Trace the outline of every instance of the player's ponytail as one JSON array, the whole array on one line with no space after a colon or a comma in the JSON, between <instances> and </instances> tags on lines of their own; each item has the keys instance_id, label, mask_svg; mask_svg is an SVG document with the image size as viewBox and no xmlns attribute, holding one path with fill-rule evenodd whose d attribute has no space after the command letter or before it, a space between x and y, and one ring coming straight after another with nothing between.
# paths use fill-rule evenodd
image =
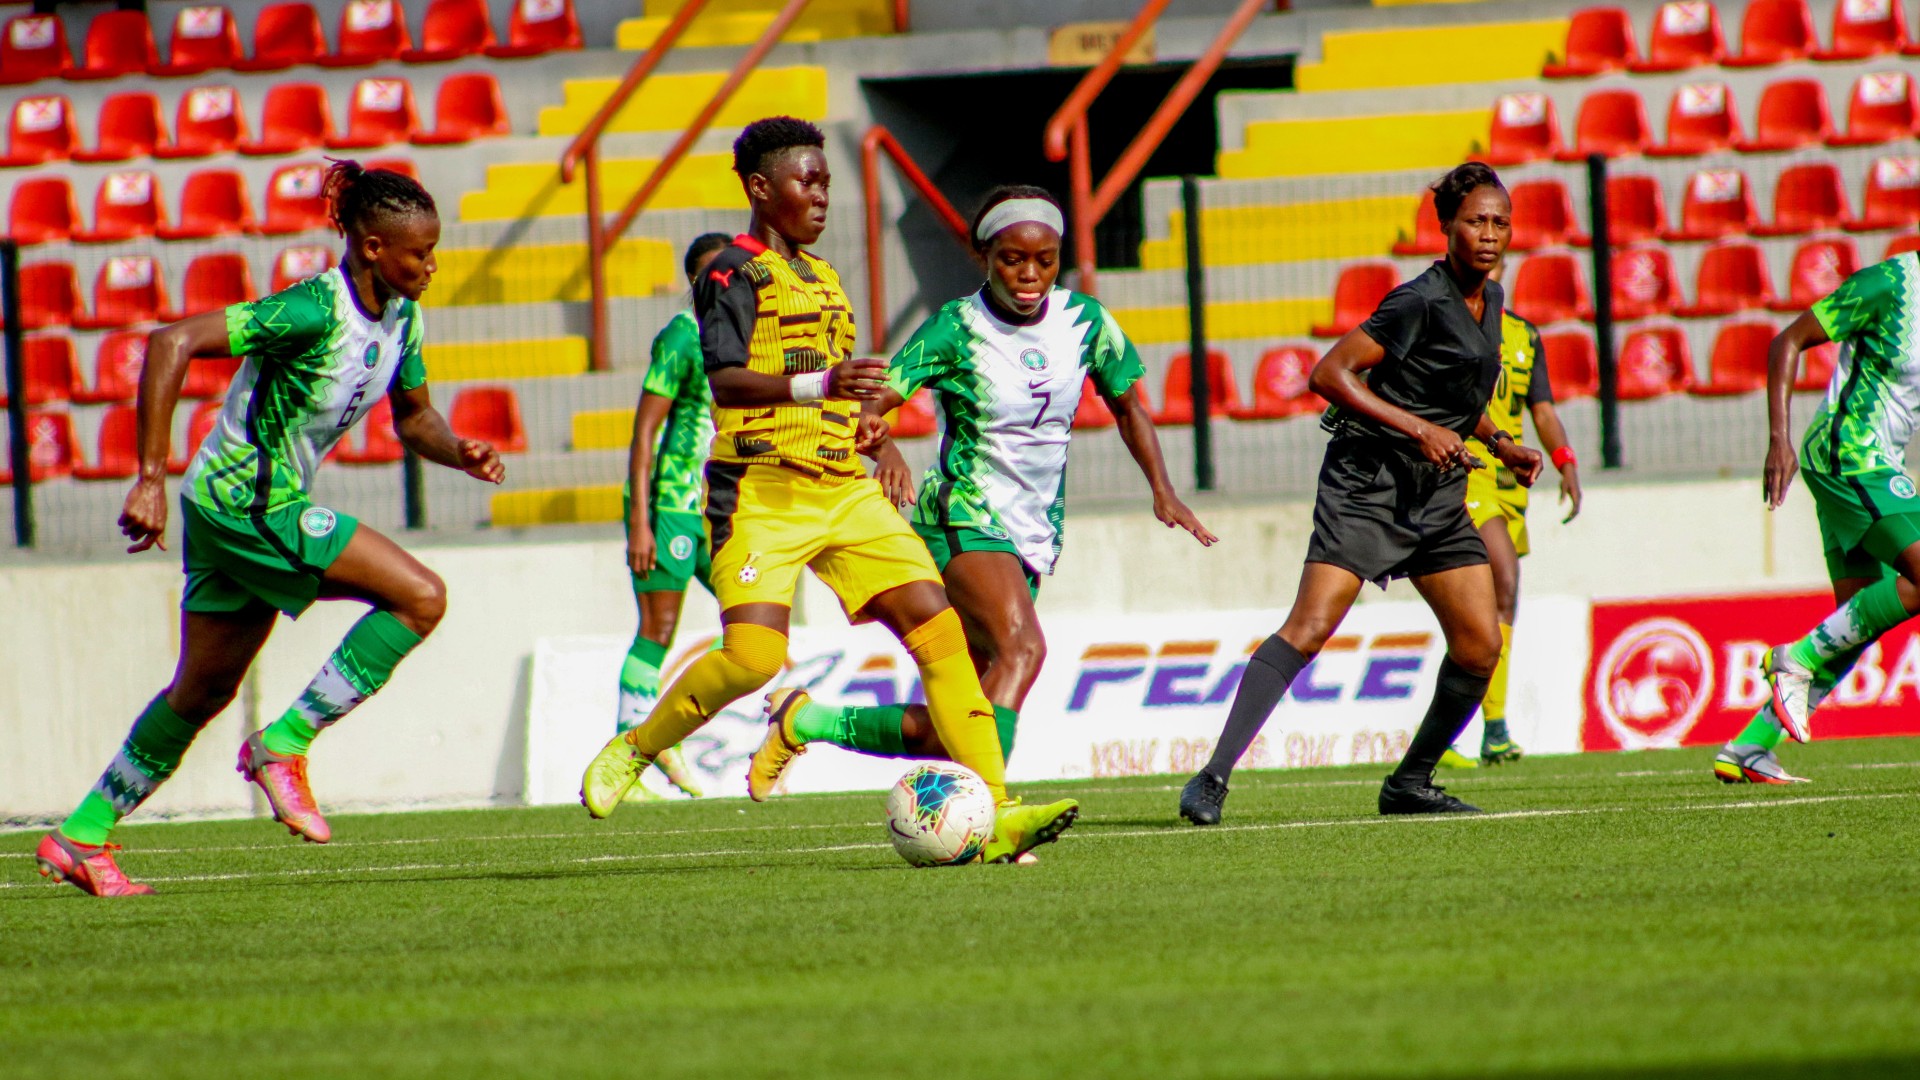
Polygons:
<instances>
[{"instance_id":1,"label":"player's ponytail","mask_svg":"<svg viewBox=\"0 0 1920 1080\"><path fill-rule=\"evenodd\" d=\"M328 206L329 217L342 236L366 232L377 217L416 214L437 216L437 209L431 196L418 181L404 174L384 169L367 169L355 160L331 159L323 184L323 194Z\"/></svg>"}]
</instances>

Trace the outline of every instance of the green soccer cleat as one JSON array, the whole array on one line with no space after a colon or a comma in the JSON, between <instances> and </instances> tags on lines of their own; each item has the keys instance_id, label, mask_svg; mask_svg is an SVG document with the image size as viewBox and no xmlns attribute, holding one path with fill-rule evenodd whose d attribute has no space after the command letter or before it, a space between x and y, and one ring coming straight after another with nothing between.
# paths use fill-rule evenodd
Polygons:
<instances>
[{"instance_id":1,"label":"green soccer cleat","mask_svg":"<svg viewBox=\"0 0 1920 1080\"><path fill-rule=\"evenodd\" d=\"M1524 752L1511 737L1504 720L1487 722L1484 727L1480 761L1489 766L1521 760Z\"/></svg>"},{"instance_id":2,"label":"green soccer cleat","mask_svg":"<svg viewBox=\"0 0 1920 1080\"><path fill-rule=\"evenodd\" d=\"M638 781L641 774L651 763L651 759L640 753L630 740L630 732L614 736L591 761L583 776L581 800L593 818L602 819L610 816Z\"/></svg>"},{"instance_id":3,"label":"green soccer cleat","mask_svg":"<svg viewBox=\"0 0 1920 1080\"><path fill-rule=\"evenodd\" d=\"M669 782L691 798L699 798L704 795L696 775L686 763L680 747L677 745L662 752L654 761L655 766L665 775Z\"/></svg>"},{"instance_id":4,"label":"green soccer cleat","mask_svg":"<svg viewBox=\"0 0 1920 1080\"><path fill-rule=\"evenodd\" d=\"M1043 806L1025 806L1016 798L1000 805L998 809L993 837L983 851L982 861L988 863L1014 863L1033 848L1056 840L1076 822L1079 811L1077 800L1065 799Z\"/></svg>"},{"instance_id":5,"label":"green soccer cleat","mask_svg":"<svg viewBox=\"0 0 1920 1080\"><path fill-rule=\"evenodd\" d=\"M1441 768L1470 769L1479 768L1479 762L1461 753L1452 747L1448 747L1442 756L1438 764Z\"/></svg>"}]
</instances>

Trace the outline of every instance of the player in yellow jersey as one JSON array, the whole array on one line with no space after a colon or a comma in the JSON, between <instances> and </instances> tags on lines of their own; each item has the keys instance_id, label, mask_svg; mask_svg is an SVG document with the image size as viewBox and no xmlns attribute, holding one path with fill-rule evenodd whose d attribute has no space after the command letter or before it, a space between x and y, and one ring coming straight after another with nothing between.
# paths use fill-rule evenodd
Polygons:
<instances>
[{"instance_id":1,"label":"player in yellow jersey","mask_svg":"<svg viewBox=\"0 0 1920 1080\"><path fill-rule=\"evenodd\" d=\"M1003 756L994 719L931 555L854 454L860 410L886 386L885 362L851 358L855 332L851 306L831 265L805 250L825 229L830 179L821 130L804 121L779 116L749 124L734 145L734 164L752 207L748 231L715 258L695 285L695 305L717 432L706 472L705 520L711 548L711 581L722 612L723 647L693 662L665 692L645 722L610 741L586 769L581 798L594 818L609 816L647 765L731 703L764 687L785 665L792 596L802 567L809 568L838 595L850 621L878 620L894 632L918 665L934 729L954 760L981 775L1001 807L985 861L1009 861L1066 831L1079 812L1073 799L1027 808L1005 794Z\"/></svg>"},{"instance_id":2,"label":"player in yellow jersey","mask_svg":"<svg viewBox=\"0 0 1920 1080\"><path fill-rule=\"evenodd\" d=\"M1466 442L1484 466L1468 473L1466 500L1471 519L1486 545L1493 574L1503 650L1482 704L1483 732L1480 760L1489 765L1520 759L1522 751L1508 732L1506 711L1512 634L1519 593L1519 560L1531 550L1525 518L1529 492L1478 438ZM1543 447L1560 473L1560 498L1568 505L1567 522L1579 514L1582 496L1575 455L1556 412L1539 330L1531 323L1508 310L1502 313L1501 370L1486 412L1498 429L1518 443L1524 440L1523 416L1529 411ZM1504 260L1493 276L1498 281L1505 268ZM1472 765L1471 758L1458 763Z\"/></svg>"}]
</instances>

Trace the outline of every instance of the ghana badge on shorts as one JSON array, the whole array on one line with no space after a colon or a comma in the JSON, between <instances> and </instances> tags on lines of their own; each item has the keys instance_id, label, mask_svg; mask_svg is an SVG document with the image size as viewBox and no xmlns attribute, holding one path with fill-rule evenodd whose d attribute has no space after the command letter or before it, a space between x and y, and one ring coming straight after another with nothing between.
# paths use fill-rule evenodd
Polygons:
<instances>
[{"instance_id":1,"label":"ghana badge on shorts","mask_svg":"<svg viewBox=\"0 0 1920 1080\"><path fill-rule=\"evenodd\" d=\"M739 584L743 586L751 586L757 582L759 575L758 569L754 564L760 556L760 552L749 552L744 564L736 576Z\"/></svg>"}]
</instances>

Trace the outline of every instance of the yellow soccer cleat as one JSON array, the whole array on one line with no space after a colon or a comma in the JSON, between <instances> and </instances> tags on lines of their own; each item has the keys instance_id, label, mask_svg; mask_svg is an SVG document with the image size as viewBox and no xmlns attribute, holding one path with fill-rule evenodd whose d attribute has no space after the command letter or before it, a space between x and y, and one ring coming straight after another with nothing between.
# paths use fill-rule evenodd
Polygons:
<instances>
[{"instance_id":1,"label":"yellow soccer cleat","mask_svg":"<svg viewBox=\"0 0 1920 1080\"><path fill-rule=\"evenodd\" d=\"M768 730L763 742L751 758L747 779L750 798L758 802L765 802L771 797L782 775L794 758L805 751L805 745L798 740L793 730L793 718L810 700L810 695L799 689L781 689L767 695L765 711L768 721Z\"/></svg>"},{"instance_id":2,"label":"yellow soccer cleat","mask_svg":"<svg viewBox=\"0 0 1920 1080\"><path fill-rule=\"evenodd\" d=\"M593 818L602 819L609 817L627 795L651 761L629 741L633 732L615 735L596 755L587 768L583 777L581 800Z\"/></svg>"},{"instance_id":3,"label":"yellow soccer cleat","mask_svg":"<svg viewBox=\"0 0 1920 1080\"><path fill-rule=\"evenodd\" d=\"M641 779L635 782L628 790L621 800L625 803L654 803L668 801L666 796L651 790Z\"/></svg>"},{"instance_id":4,"label":"yellow soccer cleat","mask_svg":"<svg viewBox=\"0 0 1920 1080\"><path fill-rule=\"evenodd\" d=\"M1000 805L996 818L994 834L982 854L982 861L989 863L1014 863L1033 848L1056 840L1076 822L1079 811L1077 800L1065 799L1043 806L1026 807L1016 798Z\"/></svg>"},{"instance_id":5,"label":"yellow soccer cleat","mask_svg":"<svg viewBox=\"0 0 1920 1080\"><path fill-rule=\"evenodd\" d=\"M700 798L704 794L696 775L686 764L680 747L676 745L664 751L654 759L654 765L663 772L670 783L692 798Z\"/></svg>"},{"instance_id":6,"label":"yellow soccer cleat","mask_svg":"<svg viewBox=\"0 0 1920 1080\"><path fill-rule=\"evenodd\" d=\"M1450 746L1443 754L1439 763L1439 767L1468 769L1478 768L1481 762L1466 756Z\"/></svg>"}]
</instances>

